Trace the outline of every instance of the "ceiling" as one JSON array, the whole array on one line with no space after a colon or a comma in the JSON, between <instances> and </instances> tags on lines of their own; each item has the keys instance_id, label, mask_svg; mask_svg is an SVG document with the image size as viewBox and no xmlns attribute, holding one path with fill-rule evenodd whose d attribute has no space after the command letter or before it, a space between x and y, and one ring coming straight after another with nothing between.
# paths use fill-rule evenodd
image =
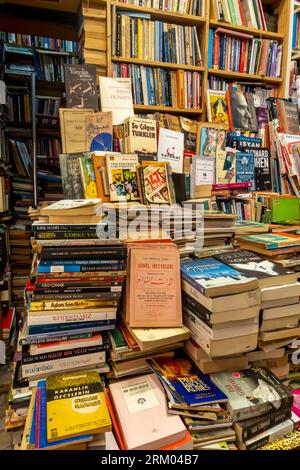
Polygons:
<instances>
[{"instance_id":1,"label":"ceiling","mask_svg":"<svg viewBox=\"0 0 300 470\"><path fill-rule=\"evenodd\" d=\"M81 0L0 0L0 4L15 4L37 8L41 8L61 11L68 12L77 12L81 3Z\"/></svg>"}]
</instances>

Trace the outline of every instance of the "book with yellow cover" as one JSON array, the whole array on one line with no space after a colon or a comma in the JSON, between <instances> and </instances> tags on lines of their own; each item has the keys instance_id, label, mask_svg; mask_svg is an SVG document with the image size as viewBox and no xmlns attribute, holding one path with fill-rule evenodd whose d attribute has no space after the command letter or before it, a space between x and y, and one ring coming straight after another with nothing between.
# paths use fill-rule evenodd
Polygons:
<instances>
[{"instance_id":1,"label":"book with yellow cover","mask_svg":"<svg viewBox=\"0 0 300 470\"><path fill-rule=\"evenodd\" d=\"M111 431L111 421L105 399L104 389L97 372L74 372L73 373L48 376L46 384L46 391L47 403L46 407L47 417L47 438L48 442L60 439L82 435L88 433L97 434Z\"/></svg>"},{"instance_id":2,"label":"book with yellow cover","mask_svg":"<svg viewBox=\"0 0 300 470\"><path fill-rule=\"evenodd\" d=\"M207 90L207 109L208 121L214 123L221 124L228 128L229 128L229 123L228 108L226 98L226 92L224 91Z\"/></svg>"}]
</instances>

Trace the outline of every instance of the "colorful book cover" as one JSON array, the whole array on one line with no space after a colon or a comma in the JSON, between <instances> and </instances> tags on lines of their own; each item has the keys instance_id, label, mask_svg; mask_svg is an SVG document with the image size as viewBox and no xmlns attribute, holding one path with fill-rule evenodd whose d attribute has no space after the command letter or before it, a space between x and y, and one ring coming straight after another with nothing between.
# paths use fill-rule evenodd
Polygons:
<instances>
[{"instance_id":1,"label":"colorful book cover","mask_svg":"<svg viewBox=\"0 0 300 470\"><path fill-rule=\"evenodd\" d=\"M298 417L298 420L300 420L300 388L299 388L291 391L291 392L293 396L293 405L291 409L294 414Z\"/></svg>"},{"instance_id":2,"label":"colorful book cover","mask_svg":"<svg viewBox=\"0 0 300 470\"><path fill-rule=\"evenodd\" d=\"M237 149L238 150L243 152L245 148L260 148L262 145L262 139L260 138L255 138L242 135L238 135L235 133L228 133L227 137L228 145L229 146Z\"/></svg>"},{"instance_id":3,"label":"colorful book cover","mask_svg":"<svg viewBox=\"0 0 300 470\"><path fill-rule=\"evenodd\" d=\"M182 404L186 404L190 406L196 406L214 403L227 402L227 396L216 386L211 382L209 378L200 371L184 353L175 358L166 356L161 356L149 359L146 361L164 385L174 397L175 401Z\"/></svg>"},{"instance_id":4,"label":"colorful book cover","mask_svg":"<svg viewBox=\"0 0 300 470\"><path fill-rule=\"evenodd\" d=\"M67 108L91 108L95 110L99 110L99 103L97 90L96 73L96 65L86 64L82 65L65 65L65 76L66 90Z\"/></svg>"},{"instance_id":5,"label":"colorful book cover","mask_svg":"<svg viewBox=\"0 0 300 470\"><path fill-rule=\"evenodd\" d=\"M268 148L264 148L260 147L261 148L244 148L242 152L250 153L254 155L254 162L255 184L255 191L272 191L272 180L270 160L270 153Z\"/></svg>"},{"instance_id":6,"label":"colorful book cover","mask_svg":"<svg viewBox=\"0 0 300 470\"><path fill-rule=\"evenodd\" d=\"M81 157L85 155L84 153L74 153L70 154L60 154L60 167L62 179L63 190L65 199L71 200L74 199L79 200L84 198L84 191L83 184L81 176L81 170L80 161Z\"/></svg>"},{"instance_id":7,"label":"colorful book cover","mask_svg":"<svg viewBox=\"0 0 300 470\"><path fill-rule=\"evenodd\" d=\"M228 184L236 182L236 151L227 147L225 151L218 151L216 159L216 184Z\"/></svg>"},{"instance_id":8,"label":"colorful book cover","mask_svg":"<svg viewBox=\"0 0 300 470\"><path fill-rule=\"evenodd\" d=\"M224 91L207 90L207 107L208 121L214 123L223 124L227 129L229 126L229 122L228 109L226 97L226 92Z\"/></svg>"},{"instance_id":9,"label":"colorful book cover","mask_svg":"<svg viewBox=\"0 0 300 470\"><path fill-rule=\"evenodd\" d=\"M104 202L110 202L110 197L109 184L106 163L106 155L100 155L94 154L92 157L96 182L97 192L98 197Z\"/></svg>"},{"instance_id":10,"label":"colorful book cover","mask_svg":"<svg viewBox=\"0 0 300 470\"><path fill-rule=\"evenodd\" d=\"M210 288L235 284L238 285L249 281L249 277L245 276L240 272L214 258L210 257L210 258L199 259L183 261L181 264L181 272L182 278L193 286L205 295Z\"/></svg>"},{"instance_id":11,"label":"colorful book cover","mask_svg":"<svg viewBox=\"0 0 300 470\"><path fill-rule=\"evenodd\" d=\"M112 112L97 112L99 113L88 114L86 117L86 126L87 144L87 148L91 151L112 151L112 136L113 132L112 119Z\"/></svg>"},{"instance_id":12,"label":"colorful book cover","mask_svg":"<svg viewBox=\"0 0 300 470\"><path fill-rule=\"evenodd\" d=\"M173 172L178 173L183 173L183 164L184 142L184 134L182 133L163 128L161 128L159 133L158 148L157 152L158 156L158 160L161 161L170 163L171 168Z\"/></svg>"},{"instance_id":13,"label":"colorful book cover","mask_svg":"<svg viewBox=\"0 0 300 470\"><path fill-rule=\"evenodd\" d=\"M226 147L226 131L218 128L202 127L200 135L200 149L199 154L202 156L207 156L215 158L220 151L225 151Z\"/></svg>"},{"instance_id":14,"label":"colorful book cover","mask_svg":"<svg viewBox=\"0 0 300 470\"><path fill-rule=\"evenodd\" d=\"M95 176L93 163L91 155L80 156L80 163L81 175L84 193L84 199L92 199L97 198L97 189Z\"/></svg>"},{"instance_id":15,"label":"colorful book cover","mask_svg":"<svg viewBox=\"0 0 300 470\"><path fill-rule=\"evenodd\" d=\"M78 372L74 371L73 373L49 376L46 381L46 398L47 432L47 441L52 442L56 440L82 435L87 433L96 434L111 431L111 422L105 399L104 390L98 373L94 372Z\"/></svg>"},{"instance_id":16,"label":"colorful book cover","mask_svg":"<svg viewBox=\"0 0 300 470\"><path fill-rule=\"evenodd\" d=\"M147 205L148 204L171 204L171 195L169 186L168 173L168 164L162 163L153 163L148 164L148 165L144 163L140 168L140 177L141 187L143 195L143 203Z\"/></svg>"},{"instance_id":17,"label":"colorful book cover","mask_svg":"<svg viewBox=\"0 0 300 470\"><path fill-rule=\"evenodd\" d=\"M282 233L278 232L279 233L271 233L251 235L238 238L243 242L249 243L253 243L259 245L263 248L272 250L283 247L296 246L300 246L300 236L293 234Z\"/></svg>"},{"instance_id":18,"label":"colorful book cover","mask_svg":"<svg viewBox=\"0 0 300 470\"><path fill-rule=\"evenodd\" d=\"M136 168L138 164L138 156L134 155L121 155L120 157L112 156L107 156L106 160L111 202L128 201L126 202L139 201L140 197L138 187Z\"/></svg>"},{"instance_id":19,"label":"colorful book cover","mask_svg":"<svg viewBox=\"0 0 300 470\"><path fill-rule=\"evenodd\" d=\"M236 182L239 183L246 182L250 182L251 186L250 190L253 191L255 190L255 177L254 158L254 154L245 152L236 152Z\"/></svg>"}]
</instances>

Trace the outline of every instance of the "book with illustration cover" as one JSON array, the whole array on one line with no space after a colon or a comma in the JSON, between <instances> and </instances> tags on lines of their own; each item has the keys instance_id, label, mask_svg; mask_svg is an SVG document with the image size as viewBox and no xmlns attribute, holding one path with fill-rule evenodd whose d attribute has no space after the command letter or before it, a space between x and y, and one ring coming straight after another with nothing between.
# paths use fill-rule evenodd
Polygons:
<instances>
[{"instance_id":1,"label":"book with illustration cover","mask_svg":"<svg viewBox=\"0 0 300 470\"><path fill-rule=\"evenodd\" d=\"M113 134L112 117L112 112L99 112L97 113L91 113L86 116L86 125L87 147L90 151L112 151L112 138Z\"/></svg>"},{"instance_id":2,"label":"book with illustration cover","mask_svg":"<svg viewBox=\"0 0 300 470\"><path fill-rule=\"evenodd\" d=\"M91 155L85 155L80 157L80 163L81 177L83 186L84 196L85 199L92 199L97 198L97 190L95 176L93 163Z\"/></svg>"},{"instance_id":3,"label":"book with illustration cover","mask_svg":"<svg viewBox=\"0 0 300 470\"><path fill-rule=\"evenodd\" d=\"M240 183L247 182L251 183L250 191L255 191L255 174L254 157L254 153L240 152L236 152L236 183Z\"/></svg>"},{"instance_id":4,"label":"book with illustration cover","mask_svg":"<svg viewBox=\"0 0 300 470\"><path fill-rule=\"evenodd\" d=\"M184 134L184 147L185 151L189 151L194 153L196 152L197 130L198 126L198 122L187 118L180 115L179 119L181 132Z\"/></svg>"},{"instance_id":5,"label":"book with illustration cover","mask_svg":"<svg viewBox=\"0 0 300 470\"><path fill-rule=\"evenodd\" d=\"M243 274L218 260L210 257L210 258L197 259L184 261L181 264L181 273L182 279L194 287L196 290L209 297L218 297L222 295L227 295L252 290L257 288L257 280L258 279L244 276Z\"/></svg>"},{"instance_id":6,"label":"book with illustration cover","mask_svg":"<svg viewBox=\"0 0 300 470\"><path fill-rule=\"evenodd\" d=\"M138 155L121 155L120 157L116 156L107 156L106 159L107 171L109 184L110 198L111 202L115 202L124 201L131 202L140 200L137 178Z\"/></svg>"},{"instance_id":7,"label":"book with illustration cover","mask_svg":"<svg viewBox=\"0 0 300 470\"><path fill-rule=\"evenodd\" d=\"M207 109L208 121L214 123L222 124L224 127L229 128L229 124L228 107L226 97L226 92L224 91L207 90Z\"/></svg>"},{"instance_id":8,"label":"book with illustration cover","mask_svg":"<svg viewBox=\"0 0 300 470\"><path fill-rule=\"evenodd\" d=\"M47 441L52 442L56 440L87 434L87 433L96 434L111 431L111 421L105 399L104 390L98 372L83 372L75 371L71 373L55 375L47 377L46 384L46 402L47 424Z\"/></svg>"},{"instance_id":9,"label":"book with illustration cover","mask_svg":"<svg viewBox=\"0 0 300 470\"><path fill-rule=\"evenodd\" d=\"M204 156L208 156L214 158L216 157L219 151L225 151L226 147L226 131L222 129L210 127L205 127L205 126L201 128L200 135L200 146L199 155Z\"/></svg>"},{"instance_id":10,"label":"book with illustration cover","mask_svg":"<svg viewBox=\"0 0 300 470\"><path fill-rule=\"evenodd\" d=\"M99 110L99 103L97 90L96 73L96 66L91 64L84 64L80 65L65 65L65 76L66 92L67 108L91 108L95 110Z\"/></svg>"},{"instance_id":11,"label":"book with illustration cover","mask_svg":"<svg viewBox=\"0 0 300 470\"><path fill-rule=\"evenodd\" d=\"M142 201L142 203L146 205L153 204L170 204L173 202L169 179L170 167L169 163L157 162L143 162L143 164L137 167L139 185Z\"/></svg>"},{"instance_id":12,"label":"book with illustration cover","mask_svg":"<svg viewBox=\"0 0 300 470\"><path fill-rule=\"evenodd\" d=\"M98 197L104 202L110 202L110 196L108 176L107 172L106 159L106 152L95 152L92 156L93 163L96 183ZM119 157L122 155L119 153L114 154Z\"/></svg>"},{"instance_id":13,"label":"book with illustration cover","mask_svg":"<svg viewBox=\"0 0 300 470\"><path fill-rule=\"evenodd\" d=\"M228 184L236 182L236 150L227 147L225 151L221 150L217 152L216 161L216 184Z\"/></svg>"},{"instance_id":14,"label":"book with illustration cover","mask_svg":"<svg viewBox=\"0 0 300 470\"><path fill-rule=\"evenodd\" d=\"M253 368L235 372L236 371L215 373L210 376L213 383L219 387L228 397L228 409L234 421L240 421L245 419L263 415L281 409L291 408L293 399L292 395L289 391L269 369L263 368Z\"/></svg>"},{"instance_id":15,"label":"book with illustration cover","mask_svg":"<svg viewBox=\"0 0 300 470\"><path fill-rule=\"evenodd\" d=\"M147 362L152 369L157 375L163 385L170 393L178 404L191 406L190 407L209 404L227 402L227 397L207 376L203 374L191 360L184 353L180 353L176 357L160 356L148 359Z\"/></svg>"},{"instance_id":16,"label":"book with illustration cover","mask_svg":"<svg viewBox=\"0 0 300 470\"><path fill-rule=\"evenodd\" d=\"M72 199L81 200L79 199L84 199L84 189L83 182L81 176L81 168L80 161L83 156L88 155L87 153L73 153L69 154L61 154L59 159L60 161L60 167L62 179L62 183L64 195L65 199L71 200Z\"/></svg>"}]
</instances>

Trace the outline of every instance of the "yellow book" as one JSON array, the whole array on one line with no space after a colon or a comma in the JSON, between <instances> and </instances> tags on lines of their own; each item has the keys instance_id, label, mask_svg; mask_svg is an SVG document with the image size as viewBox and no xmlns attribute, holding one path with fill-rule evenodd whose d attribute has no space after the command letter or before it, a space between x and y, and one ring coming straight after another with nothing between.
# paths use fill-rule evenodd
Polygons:
<instances>
[{"instance_id":1,"label":"yellow book","mask_svg":"<svg viewBox=\"0 0 300 470\"><path fill-rule=\"evenodd\" d=\"M97 372L74 372L74 373L54 375L47 378L46 387L46 395L47 403L46 407L47 417L47 440L50 442L66 438L84 435L87 433L97 434L105 432L110 432L112 427L110 417L106 403L103 386Z\"/></svg>"}]
</instances>

